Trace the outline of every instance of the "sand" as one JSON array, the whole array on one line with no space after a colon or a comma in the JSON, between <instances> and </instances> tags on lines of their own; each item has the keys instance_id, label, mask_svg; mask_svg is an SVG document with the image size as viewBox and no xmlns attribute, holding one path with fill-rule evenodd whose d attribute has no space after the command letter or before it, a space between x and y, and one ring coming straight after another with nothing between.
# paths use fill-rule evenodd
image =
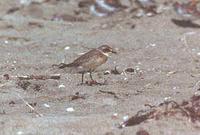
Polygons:
<instances>
[{"instance_id":1,"label":"sand","mask_svg":"<svg viewBox=\"0 0 200 135\"><path fill-rule=\"evenodd\" d=\"M0 125L1 129L0 134L5 135L65 135L133 135L140 129L145 129L151 135L195 135L199 134L199 129L185 118L179 119L175 117L163 118L159 120L153 120L134 126L121 129L117 128L117 125L122 122L124 116L130 117L136 114L139 110L148 108L143 105L146 104L157 105L161 103L167 98L180 102L191 97L198 90L199 72L200 34L199 29L179 27L172 23L171 19L177 17L172 9L166 10L161 14L151 17L134 18L131 13L124 11L120 12L108 17L101 18L92 16L86 12L77 15L83 19L75 21L69 17L64 21L51 21L53 14L62 14L73 15L75 10L82 11L77 6L78 1L60 1L56 4L52 2L27 6L13 13L7 14L6 11L13 7L20 7L19 1L7 0L2 0L0 6L1 13L0 28L0 93L0 101L1 105L0 112ZM118 49L118 54L109 58L108 62L99 68L93 76L97 81L102 82L106 81L108 83L102 86L96 85L91 86L83 85L78 85L81 80L81 75L68 73L64 71L52 68L52 64L58 64L62 62L68 63L72 61L83 53L102 44L108 44L114 48ZM46 80L31 80L19 81L16 76L33 75L51 75L54 74L61 74L61 79L57 80L48 79ZM127 72L118 75L112 74L104 75L105 70L113 70L116 66L120 71L130 68L136 69L134 73ZM23 102L22 98L29 103L35 104L34 108L44 116L39 117ZM71 100L71 96L78 92L85 98ZM116 93L117 98L110 94L100 92L101 90ZM9 78L7 81L3 75L9 74ZM67 108L73 108L72 111L67 111ZM89 80L89 75L86 75L86 79ZM200 23L197 19L196 23Z\"/></svg>"}]
</instances>

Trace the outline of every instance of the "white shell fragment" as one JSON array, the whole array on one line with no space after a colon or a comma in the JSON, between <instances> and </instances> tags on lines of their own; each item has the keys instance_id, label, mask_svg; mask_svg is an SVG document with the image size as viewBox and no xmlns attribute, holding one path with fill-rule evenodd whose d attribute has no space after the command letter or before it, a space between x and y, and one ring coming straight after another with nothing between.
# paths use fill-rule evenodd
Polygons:
<instances>
[{"instance_id":1,"label":"white shell fragment","mask_svg":"<svg viewBox=\"0 0 200 135\"><path fill-rule=\"evenodd\" d=\"M193 31L188 32L184 33L184 35L195 35L197 33Z\"/></svg>"},{"instance_id":2,"label":"white shell fragment","mask_svg":"<svg viewBox=\"0 0 200 135\"><path fill-rule=\"evenodd\" d=\"M149 18L150 17L154 15L154 14L150 12L146 14Z\"/></svg>"},{"instance_id":3,"label":"white shell fragment","mask_svg":"<svg viewBox=\"0 0 200 135\"><path fill-rule=\"evenodd\" d=\"M65 110L68 112L74 112L75 111L74 108L70 107L69 107Z\"/></svg>"},{"instance_id":4,"label":"white shell fragment","mask_svg":"<svg viewBox=\"0 0 200 135\"><path fill-rule=\"evenodd\" d=\"M63 49L68 50L71 48L68 46L67 46Z\"/></svg>"},{"instance_id":5,"label":"white shell fragment","mask_svg":"<svg viewBox=\"0 0 200 135\"><path fill-rule=\"evenodd\" d=\"M112 116L113 120L114 119L118 118L118 113L113 113Z\"/></svg>"},{"instance_id":6,"label":"white shell fragment","mask_svg":"<svg viewBox=\"0 0 200 135\"><path fill-rule=\"evenodd\" d=\"M127 76L126 78L125 76L124 81L128 80Z\"/></svg>"},{"instance_id":7,"label":"white shell fragment","mask_svg":"<svg viewBox=\"0 0 200 135\"><path fill-rule=\"evenodd\" d=\"M140 69L137 65L135 69L138 71L140 70Z\"/></svg>"},{"instance_id":8,"label":"white shell fragment","mask_svg":"<svg viewBox=\"0 0 200 135\"><path fill-rule=\"evenodd\" d=\"M130 118L128 117L130 116L126 115L124 117L123 115L123 120L126 121Z\"/></svg>"},{"instance_id":9,"label":"white shell fragment","mask_svg":"<svg viewBox=\"0 0 200 135\"><path fill-rule=\"evenodd\" d=\"M25 133L21 131L19 131L18 130L17 135L23 135Z\"/></svg>"},{"instance_id":10,"label":"white shell fragment","mask_svg":"<svg viewBox=\"0 0 200 135\"><path fill-rule=\"evenodd\" d=\"M78 55L82 55L86 53L84 52L80 53L78 53Z\"/></svg>"},{"instance_id":11,"label":"white shell fragment","mask_svg":"<svg viewBox=\"0 0 200 135\"><path fill-rule=\"evenodd\" d=\"M144 10L141 9L137 11L136 17L140 18L141 17L145 16L145 14Z\"/></svg>"},{"instance_id":12,"label":"white shell fragment","mask_svg":"<svg viewBox=\"0 0 200 135\"><path fill-rule=\"evenodd\" d=\"M8 44L8 40L5 40L4 43L7 44Z\"/></svg>"},{"instance_id":13,"label":"white shell fragment","mask_svg":"<svg viewBox=\"0 0 200 135\"><path fill-rule=\"evenodd\" d=\"M31 4L32 0L20 0L20 4L23 5L27 6Z\"/></svg>"},{"instance_id":14,"label":"white shell fragment","mask_svg":"<svg viewBox=\"0 0 200 135\"><path fill-rule=\"evenodd\" d=\"M65 85L63 84L61 84L57 87L61 88L65 88Z\"/></svg>"},{"instance_id":15,"label":"white shell fragment","mask_svg":"<svg viewBox=\"0 0 200 135\"><path fill-rule=\"evenodd\" d=\"M45 103L43 104L46 108L50 108L50 105L49 105Z\"/></svg>"},{"instance_id":16,"label":"white shell fragment","mask_svg":"<svg viewBox=\"0 0 200 135\"><path fill-rule=\"evenodd\" d=\"M170 101L171 99L171 97L165 97L164 100L166 102Z\"/></svg>"},{"instance_id":17,"label":"white shell fragment","mask_svg":"<svg viewBox=\"0 0 200 135\"><path fill-rule=\"evenodd\" d=\"M114 113L113 116L117 117L118 115L118 113Z\"/></svg>"},{"instance_id":18,"label":"white shell fragment","mask_svg":"<svg viewBox=\"0 0 200 135\"><path fill-rule=\"evenodd\" d=\"M103 73L106 74L110 74L112 73L108 70L107 70Z\"/></svg>"},{"instance_id":19,"label":"white shell fragment","mask_svg":"<svg viewBox=\"0 0 200 135\"><path fill-rule=\"evenodd\" d=\"M155 47L157 45L154 43L150 43L150 46Z\"/></svg>"},{"instance_id":20,"label":"white shell fragment","mask_svg":"<svg viewBox=\"0 0 200 135\"><path fill-rule=\"evenodd\" d=\"M196 96L200 96L200 91L197 91L193 94Z\"/></svg>"},{"instance_id":21,"label":"white shell fragment","mask_svg":"<svg viewBox=\"0 0 200 135\"><path fill-rule=\"evenodd\" d=\"M103 17L107 15L104 13L97 12L94 5L93 4L90 8L90 10L91 14L92 14L96 16Z\"/></svg>"},{"instance_id":22,"label":"white shell fragment","mask_svg":"<svg viewBox=\"0 0 200 135\"><path fill-rule=\"evenodd\" d=\"M170 71L165 75L169 76L176 73L178 71Z\"/></svg>"}]
</instances>

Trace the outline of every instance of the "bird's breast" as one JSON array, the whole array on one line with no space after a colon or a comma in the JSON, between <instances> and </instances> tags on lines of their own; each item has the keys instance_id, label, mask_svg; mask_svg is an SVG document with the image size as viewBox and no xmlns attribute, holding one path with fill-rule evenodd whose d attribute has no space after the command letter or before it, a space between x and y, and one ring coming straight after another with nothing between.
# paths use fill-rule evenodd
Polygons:
<instances>
[{"instance_id":1,"label":"bird's breast","mask_svg":"<svg viewBox=\"0 0 200 135\"><path fill-rule=\"evenodd\" d=\"M107 57L102 54L102 55L97 56L99 57L91 57L89 61L85 63L84 63L83 67L86 69L90 70L91 71L95 70L97 67L103 64L107 61Z\"/></svg>"}]
</instances>

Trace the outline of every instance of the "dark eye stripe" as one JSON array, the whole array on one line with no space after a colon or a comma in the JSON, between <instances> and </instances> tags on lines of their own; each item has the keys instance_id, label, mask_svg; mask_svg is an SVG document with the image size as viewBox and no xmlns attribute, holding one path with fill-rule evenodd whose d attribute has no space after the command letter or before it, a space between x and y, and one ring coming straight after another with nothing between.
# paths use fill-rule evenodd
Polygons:
<instances>
[{"instance_id":1,"label":"dark eye stripe","mask_svg":"<svg viewBox=\"0 0 200 135\"><path fill-rule=\"evenodd\" d=\"M106 51L104 52L109 52L111 50L107 48L106 48L102 50Z\"/></svg>"}]
</instances>

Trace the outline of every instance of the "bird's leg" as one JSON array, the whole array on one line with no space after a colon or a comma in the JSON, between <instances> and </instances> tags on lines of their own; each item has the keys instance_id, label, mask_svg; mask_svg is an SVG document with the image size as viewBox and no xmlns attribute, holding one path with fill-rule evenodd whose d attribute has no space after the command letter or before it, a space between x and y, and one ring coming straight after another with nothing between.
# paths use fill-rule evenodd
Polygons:
<instances>
[{"instance_id":1,"label":"bird's leg","mask_svg":"<svg viewBox=\"0 0 200 135\"><path fill-rule=\"evenodd\" d=\"M83 84L84 80L84 73L82 73L82 79L81 84Z\"/></svg>"},{"instance_id":2,"label":"bird's leg","mask_svg":"<svg viewBox=\"0 0 200 135\"><path fill-rule=\"evenodd\" d=\"M93 82L94 80L92 77L92 72L90 70L90 77Z\"/></svg>"},{"instance_id":3,"label":"bird's leg","mask_svg":"<svg viewBox=\"0 0 200 135\"><path fill-rule=\"evenodd\" d=\"M84 83L84 73L81 73L82 76L81 83L77 84L77 86L83 85Z\"/></svg>"},{"instance_id":4,"label":"bird's leg","mask_svg":"<svg viewBox=\"0 0 200 135\"><path fill-rule=\"evenodd\" d=\"M90 85L94 85L93 84L97 85L101 85L101 83L99 83L95 80L92 78L92 71L88 72L90 73L90 76L91 80Z\"/></svg>"},{"instance_id":5,"label":"bird's leg","mask_svg":"<svg viewBox=\"0 0 200 135\"><path fill-rule=\"evenodd\" d=\"M100 84L98 82L93 79L92 75L92 71L88 72L90 73L90 75L91 80L90 85L96 84L94 85Z\"/></svg>"},{"instance_id":6,"label":"bird's leg","mask_svg":"<svg viewBox=\"0 0 200 135\"><path fill-rule=\"evenodd\" d=\"M88 86L97 85L104 85L102 83L98 83L97 81L93 79L92 75L92 71L89 71L91 81L86 81L86 83Z\"/></svg>"}]
</instances>

